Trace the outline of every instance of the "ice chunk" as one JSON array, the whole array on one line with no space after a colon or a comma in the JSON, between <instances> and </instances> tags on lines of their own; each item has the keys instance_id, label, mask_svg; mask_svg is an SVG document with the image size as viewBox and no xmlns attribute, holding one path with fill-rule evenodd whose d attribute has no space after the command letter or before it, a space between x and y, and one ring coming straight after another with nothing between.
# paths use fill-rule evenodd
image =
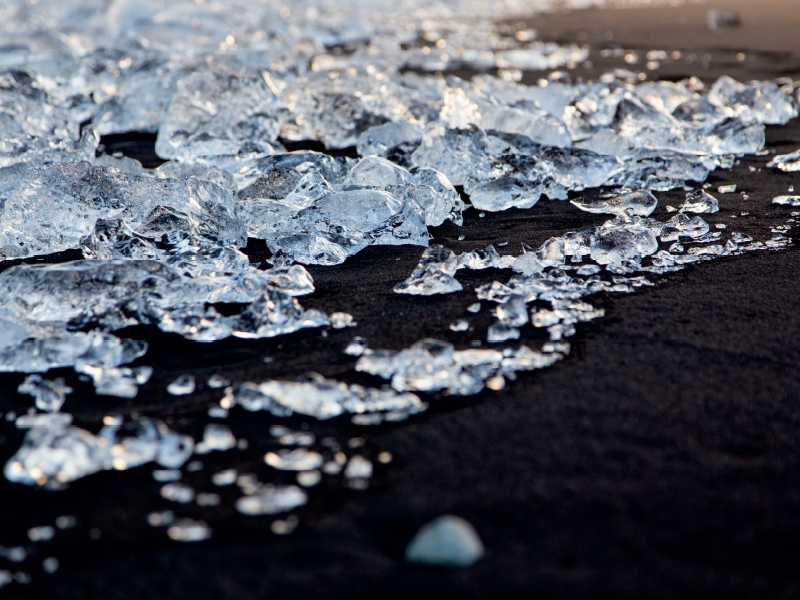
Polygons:
<instances>
[{"instance_id":1,"label":"ice chunk","mask_svg":"<svg viewBox=\"0 0 800 600\"><path fill-rule=\"evenodd\" d=\"M487 335L487 341L491 343L498 343L510 340L519 339L520 333L517 328L505 323L496 323L489 327Z\"/></svg>"},{"instance_id":2,"label":"ice chunk","mask_svg":"<svg viewBox=\"0 0 800 600\"><path fill-rule=\"evenodd\" d=\"M183 374L167 386L168 393L175 395L189 395L195 391L195 378L191 375Z\"/></svg>"},{"instance_id":3,"label":"ice chunk","mask_svg":"<svg viewBox=\"0 0 800 600\"><path fill-rule=\"evenodd\" d=\"M636 190L612 195L603 195L595 199L589 198L571 201L572 204L584 211L592 213L621 214L629 210L631 215L648 216L654 211L657 205L657 199L649 192L645 190Z\"/></svg>"},{"instance_id":4,"label":"ice chunk","mask_svg":"<svg viewBox=\"0 0 800 600\"><path fill-rule=\"evenodd\" d=\"M683 213L678 213L666 222L660 233L660 239L665 242L678 240L680 237L693 238L698 238L709 232L709 226L702 218L698 216L690 218Z\"/></svg>"},{"instance_id":5,"label":"ice chunk","mask_svg":"<svg viewBox=\"0 0 800 600\"><path fill-rule=\"evenodd\" d=\"M469 330L469 322L465 319L459 319L451 323L449 327L451 331L457 332L461 332Z\"/></svg>"},{"instance_id":6,"label":"ice chunk","mask_svg":"<svg viewBox=\"0 0 800 600\"><path fill-rule=\"evenodd\" d=\"M93 166L84 162L37 167L9 194L1 216L0 253L7 259L55 252L78 247L82 238L92 233L97 219L122 219L135 230L158 205L173 208L197 220L200 225L241 246L246 243L246 232L243 224L235 215L235 201L229 192L212 183L193 179L185 181L163 180L124 174L114 169Z\"/></svg>"},{"instance_id":7,"label":"ice chunk","mask_svg":"<svg viewBox=\"0 0 800 600\"><path fill-rule=\"evenodd\" d=\"M165 484L161 489L160 492L161 497L167 500L181 504L187 504L193 501L195 497L195 490L190 486L182 483L174 482Z\"/></svg>"},{"instance_id":8,"label":"ice chunk","mask_svg":"<svg viewBox=\"0 0 800 600\"><path fill-rule=\"evenodd\" d=\"M496 311L496 315L500 323L516 327L521 326L528 322L527 307L524 297L519 295L511 295L506 302L497 306Z\"/></svg>"},{"instance_id":9,"label":"ice chunk","mask_svg":"<svg viewBox=\"0 0 800 600\"><path fill-rule=\"evenodd\" d=\"M268 452L264 459L266 464L276 469L294 471L307 471L321 468L324 461L322 455L316 452L307 450L304 448L299 448L294 450L281 450L277 452Z\"/></svg>"},{"instance_id":10,"label":"ice chunk","mask_svg":"<svg viewBox=\"0 0 800 600\"><path fill-rule=\"evenodd\" d=\"M723 109L727 116L739 117L746 121L755 121L766 124L784 124L798 115L798 106L796 101L790 96L784 93L775 83L766 81L743 84L727 76L723 76L716 81L709 92L708 97L709 102Z\"/></svg>"},{"instance_id":11,"label":"ice chunk","mask_svg":"<svg viewBox=\"0 0 800 600\"><path fill-rule=\"evenodd\" d=\"M418 295L430 295L457 292L463 289L460 283L453 277L458 267L458 260L452 251L439 245L435 245L426 249L423 253L419 263L407 280L397 284L394 288L395 293Z\"/></svg>"},{"instance_id":12,"label":"ice chunk","mask_svg":"<svg viewBox=\"0 0 800 600\"><path fill-rule=\"evenodd\" d=\"M54 489L63 488L67 483L99 471L112 469L123 470L154 461L167 468L179 468L192 454L193 438L172 432L162 422L141 418L122 427L118 424L107 425L96 435L72 425L62 419L45 421L30 427L22 446L6 463L4 471L6 478L12 482Z\"/></svg>"},{"instance_id":13,"label":"ice chunk","mask_svg":"<svg viewBox=\"0 0 800 600\"><path fill-rule=\"evenodd\" d=\"M655 232L636 216L630 219L623 215L607 222L595 230L590 246L590 257L599 264L606 265L621 265L627 261L639 261L644 257L654 253L658 250L658 243L656 237L658 231Z\"/></svg>"},{"instance_id":14,"label":"ice chunk","mask_svg":"<svg viewBox=\"0 0 800 600\"><path fill-rule=\"evenodd\" d=\"M339 312L335 312L330 315L330 319L331 325L334 329L342 329L350 327L355 327L357 324L353 318L353 316L347 313Z\"/></svg>"},{"instance_id":15,"label":"ice chunk","mask_svg":"<svg viewBox=\"0 0 800 600\"><path fill-rule=\"evenodd\" d=\"M772 201L772 204L785 205L796 207L796 206L800 206L800 196L794 195L783 195L775 197Z\"/></svg>"},{"instance_id":16,"label":"ice chunk","mask_svg":"<svg viewBox=\"0 0 800 600\"><path fill-rule=\"evenodd\" d=\"M38 375L30 375L18 386L17 391L22 394L27 394L34 397L36 406L39 410L49 412L58 412L63 405L66 399L66 395L72 393L73 389L66 385L64 378L57 378L53 380L47 380Z\"/></svg>"},{"instance_id":17,"label":"ice chunk","mask_svg":"<svg viewBox=\"0 0 800 600\"><path fill-rule=\"evenodd\" d=\"M501 256L492 245L488 245L485 250L473 250L469 252L460 254L457 259L459 269L465 268L473 270L479 270L489 268L508 268L514 264L516 259L511 256Z\"/></svg>"},{"instance_id":18,"label":"ice chunk","mask_svg":"<svg viewBox=\"0 0 800 600\"><path fill-rule=\"evenodd\" d=\"M709 194L704 190L698 190L687 195L683 206L680 212L701 213L699 214L710 213L715 213L719 211L719 204L717 199Z\"/></svg>"},{"instance_id":19,"label":"ice chunk","mask_svg":"<svg viewBox=\"0 0 800 600\"><path fill-rule=\"evenodd\" d=\"M200 521L187 518L178 520L178 522L169 526L167 530L167 534L169 538L175 541L188 542L196 542L208 540L212 535L212 530L204 521Z\"/></svg>"},{"instance_id":20,"label":"ice chunk","mask_svg":"<svg viewBox=\"0 0 800 600\"><path fill-rule=\"evenodd\" d=\"M253 494L244 496L237 500L235 506L240 513L251 516L262 515L271 515L283 513L304 505L308 502L308 496L306 492L294 485L265 485Z\"/></svg>"},{"instance_id":21,"label":"ice chunk","mask_svg":"<svg viewBox=\"0 0 800 600\"><path fill-rule=\"evenodd\" d=\"M87 375L92 378L95 388L95 392L99 395L105 395L126 398L134 398L138 393L138 386L148 382L153 372L152 367L146 366L133 368L96 366L84 363L78 363L75 367L76 371Z\"/></svg>"},{"instance_id":22,"label":"ice chunk","mask_svg":"<svg viewBox=\"0 0 800 600\"><path fill-rule=\"evenodd\" d=\"M444 515L422 527L409 544L405 552L405 558L407 562L434 566L457 567L467 567L471 566L483 557L485 550L479 536L470 523L460 517L449 515Z\"/></svg>"},{"instance_id":23,"label":"ice chunk","mask_svg":"<svg viewBox=\"0 0 800 600\"><path fill-rule=\"evenodd\" d=\"M375 126L363 132L356 141L356 148L361 156L376 155L385 155L391 149L404 144L415 145L421 141L424 130L419 124L402 121L400 122L390 122Z\"/></svg>"},{"instance_id":24,"label":"ice chunk","mask_svg":"<svg viewBox=\"0 0 800 600\"><path fill-rule=\"evenodd\" d=\"M726 185L718 186L717 191L721 194L733 193L735 192L737 188L737 184L729 184L731 185Z\"/></svg>"},{"instance_id":25,"label":"ice chunk","mask_svg":"<svg viewBox=\"0 0 800 600\"><path fill-rule=\"evenodd\" d=\"M280 128L280 123L276 114L278 108L275 94L264 77L246 76L200 70L179 81L165 118L160 127L155 152L163 158L190 161L202 156L235 155L242 153L273 153Z\"/></svg>"},{"instance_id":26,"label":"ice chunk","mask_svg":"<svg viewBox=\"0 0 800 600\"><path fill-rule=\"evenodd\" d=\"M768 167L777 168L785 172L793 172L800 171L800 150L797 150L791 153L783 155L776 155L767 165Z\"/></svg>"},{"instance_id":27,"label":"ice chunk","mask_svg":"<svg viewBox=\"0 0 800 600\"><path fill-rule=\"evenodd\" d=\"M213 424L207 424L204 430L203 439L195 445L195 453L200 454L205 454L214 451L226 451L236 446L237 440L229 428L225 425L212 423Z\"/></svg>"}]
</instances>

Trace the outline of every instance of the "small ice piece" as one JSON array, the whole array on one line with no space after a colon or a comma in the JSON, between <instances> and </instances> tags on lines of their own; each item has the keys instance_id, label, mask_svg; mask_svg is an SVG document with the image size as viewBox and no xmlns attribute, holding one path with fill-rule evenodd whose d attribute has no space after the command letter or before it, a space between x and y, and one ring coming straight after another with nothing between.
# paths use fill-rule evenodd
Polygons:
<instances>
[{"instance_id":1,"label":"small ice piece","mask_svg":"<svg viewBox=\"0 0 800 600\"><path fill-rule=\"evenodd\" d=\"M57 527L62 530L69 529L74 527L78 524L78 520L75 516L67 515L63 515L56 518L55 522Z\"/></svg>"},{"instance_id":2,"label":"small ice piece","mask_svg":"<svg viewBox=\"0 0 800 600\"><path fill-rule=\"evenodd\" d=\"M719 204L717 199L709 194L704 190L698 190L687 195L683 206L681 212L697 213L701 214L710 213L715 213L719 211Z\"/></svg>"},{"instance_id":3,"label":"small ice piece","mask_svg":"<svg viewBox=\"0 0 800 600\"><path fill-rule=\"evenodd\" d=\"M344 353L351 356L360 356L364 353L367 348L367 339L362 337L357 337L350 341L350 342L346 348L345 347Z\"/></svg>"},{"instance_id":4,"label":"small ice piece","mask_svg":"<svg viewBox=\"0 0 800 600\"><path fill-rule=\"evenodd\" d=\"M347 313L341 312L335 312L330 315L330 319L331 325L334 329L341 329L349 327L355 327L357 324L351 315Z\"/></svg>"},{"instance_id":5,"label":"small ice piece","mask_svg":"<svg viewBox=\"0 0 800 600\"><path fill-rule=\"evenodd\" d=\"M283 426L272 426L270 429L270 435L277 439L278 443L282 445L293 446L312 446L316 438L314 433L306 431L295 431Z\"/></svg>"},{"instance_id":6,"label":"small ice piece","mask_svg":"<svg viewBox=\"0 0 800 600\"><path fill-rule=\"evenodd\" d=\"M795 207L800 206L800 196L794 195L783 195L775 197L772 201L772 204L783 205Z\"/></svg>"},{"instance_id":7,"label":"small ice piece","mask_svg":"<svg viewBox=\"0 0 800 600\"><path fill-rule=\"evenodd\" d=\"M177 469L171 469L165 470L154 470L152 473L153 479L158 482L174 482L180 480L182 475L181 471Z\"/></svg>"},{"instance_id":8,"label":"small ice piece","mask_svg":"<svg viewBox=\"0 0 800 600\"><path fill-rule=\"evenodd\" d=\"M91 376L95 387L95 392L99 395L105 395L126 398L135 398L138 393L138 386L148 382L153 372L152 367L144 366L134 368L122 367L110 367L96 366L80 362L75 367L76 372Z\"/></svg>"},{"instance_id":9,"label":"small ice piece","mask_svg":"<svg viewBox=\"0 0 800 600\"><path fill-rule=\"evenodd\" d=\"M507 268L513 265L516 259L511 256L501 256L492 245L488 245L485 250L473 250L459 255L457 259L458 269L465 268L475 270L480 270L488 268Z\"/></svg>"},{"instance_id":10,"label":"small ice piece","mask_svg":"<svg viewBox=\"0 0 800 600\"><path fill-rule=\"evenodd\" d=\"M469 330L469 322L465 319L458 319L450 324L449 329L455 332L461 332Z\"/></svg>"},{"instance_id":11,"label":"small ice piece","mask_svg":"<svg viewBox=\"0 0 800 600\"><path fill-rule=\"evenodd\" d=\"M710 229L708 223L698 216L690 218L683 213L679 213L667 221L662 228L659 236L662 242L677 241L680 237L691 238L698 238L708 233Z\"/></svg>"},{"instance_id":12,"label":"small ice piece","mask_svg":"<svg viewBox=\"0 0 800 600\"><path fill-rule=\"evenodd\" d=\"M39 526L28 529L27 534L31 542L49 541L55 536L55 529L51 526L45 525L43 526Z\"/></svg>"},{"instance_id":13,"label":"small ice piece","mask_svg":"<svg viewBox=\"0 0 800 600\"><path fill-rule=\"evenodd\" d=\"M195 380L193 376L184 374L179 377L167 386L167 392L176 396L192 394L195 390Z\"/></svg>"},{"instance_id":14,"label":"small ice piece","mask_svg":"<svg viewBox=\"0 0 800 600\"><path fill-rule=\"evenodd\" d=\"M196 503L200 506L219 506L221 499L219 495L215 493L198 493L196 499Z\"/></svg>"},{"instance_id":15,"label":"small ice piece","mask_svg":"<svg viewBox=\"0 0 800 600\"><path fill-rule=\"evenodd\" d=\"M160 492L161 497L170 501L182 504L190 503L195 497L195 492L193 488L186 484L175 482L165 484L161 489Z\"/></svg>"},{"instance_id":16,"label":"small ice piece","mask_svg":"<svg viewBox=\"0 0 800 600\"><path fill-rule=\"evenodd\" d=\"M20 546L12 547L8 548L0 546L0 556L11 562L18 563L24 562L28 556L28 551L24 547Z\"/></svg>"},{"instance_id":17,"label":"small ice piece","mask_svg":"<svg viewBox=\"0 0 800 600\"><path fill-rule=\"evenodd\" d=\"M481 302L477 302L472 304L467 307L468 312L473 313L477 313L479 312L481 308Z\"/></svg>"},{"instance_id":18,"label":"small ice piece","mask_svg":"<svg viewBox=\"0 0 800 600\"><path fill-rule=\"evenodd\" d=\"M176 523L170 526L167 530L167 534L169 538L175 541L188 542L196 542L208 540L212 535L212 530L204 521L200 521L187 518L183 518Z\"/></svg>"},{"instance_id":19,"label":"small ice piece","mask_svg":"<svg viewBox=\"0 0 800 600\"><path fill-rule=\"evenodd\" d=\"M212 483L217 486L226 486L231 485L237 481L238 473L236 469L225 469L227 470L220 471L212 475Z\"/></svg>"},{"instance_id":20,"label":"small ice piece","mask_svg":"<svg viewBox=\"0 0 800 600\"><path fill-rule=\"evenodd\" d=\"M163 511L155 511L148 513L146 520L151 527L161 527L169 525L175 521L175 516L173 511L169 510Z\"/></svg>"},{"instance_id":21,"label":"small ice piece","mask_svg":"<svg viewBox=\"0 0 800 600\"><path fill-rule=\"evenodd\" d=\"M595 275L601 271L601 267L598 265L585 265L580 267L575 271L577 275L585 277Z\"/></svg>"},{"instance_id":22,"label":"small ice piece","mask_svg":"<svg viewBox=\"0 0 800 600\"><path fill-rule=\"evenodd\" d=\"M308 495L304 490L294 485L274 485L268 484L248 495L243 496L236 501L235 506L240 513L251 516L264 515L272 515L287 512L304 505L308 502Z\"/></svg>"},{"instance_id":23,"label":"small ice piece","mask_svg":"<svg viewBox=\"0 0 800 600\"><path fill-rule=\"evenodd\" d=\"M223 376L219 374L214 374L208 379L207 383L208 387L214 389L218 389L226 387L230 385L231 381Z\"/></svg>"},{"instance_id":24,"label":"small ice piece","mask_svg":"<svg viewBox=\"0 0 800 600\"><path fill-rule=\"evenodd\" d=\"M313 470L311 471L302 471L297 473L296 477L298 484L304 487L313 487L320 483L322 476L321 472L318 470Z\"/></svg>"},{"instance_id":25,"label":"small ice piece","mask_svg":"<svg viewBox=\"0 0 800 600\"><path fill-rule=\"evenodd\" d=\"M598 198L588 198L570 201L573 205L586 212L612 214L618 215L630 211L631 215L647 217L657 208L658 201L653 194L646 190L634 190L616 194L603 195Z\"/></svg>"},{"instance_id":26,"label":"small ice piece","mask_svg":"<svg viewBox=\"0 0 800 600\"><path fill-rule=\"evenodd\" d=\"M42 562L42 567L43 571L49 574L54 574L59 568L59 562L57 558L53 557L47 557Z\"/></svg>"},{"instance_id":27,"label":"small ice piece","mask_svg":"<svg viewBox=\"0 0 800 600\"><path fill-rule=\"evenodd\" d=\"M541 261L539 259L534 252L527 252L516 258L511 268L516 272L524 274L522 275L530 276L538 274L542 272L546 265Z\"/></svg>"},{"instance_id":28,"label":"small ice piece","mask_svg":"<svg viewBox=\"0 0 800 600\"><path fill-rule=\"evenodd\" d=\"M298 448L293 450L280 450L277 452L268 452L265 456L264 460L266 464L280 470L291 471L308 471L317 469L321 467L324 461L322 455L317 452L308 450L304 448Z\"/></svg>"},{"instance_id":29,"label":"small ice piece","mask_svg":"<svg viewBox=\"0 0 800 600\"><path fill-rule=\"evenodd\" d=\"M206 425L202 441L195 445L195 453L200 454L206 454L213 451L226 451L236 446L237 442L235 437L227 426L220 424L212 423Z\"/></svg>"},{"instance_id":30,"label":"small ice piece","mask_svg":"<svg viewBox=\"0 0 800 600\"><path fill-rule=\"evenodd\" d=\"M785 172L795 172L800 171L800 149L791 153L782 155L776 155L767 165L766 167L777 168Z\"/></svg>"},{"instance_id":31,"label":"small ice piece","mask_svg":"<svg viewBox=\"0 0 800 600\"><path fill-rule=\"evenodd\" d=\"M728 185L722 185L717 188L718 193L723 194L732 193L736 192L737 186L737 184L730 184Z\"/></svg>"},{"instance_id":32,"label":"small ice piece","mask_svg":"<svg viewBox=\"0 0 800 600\"><path fill-rule=\"evenodd\" d=\"M496 316L501 324L517 327L521 326L527 323L528 319L526 302L524 297L516 294L509 297L506 302L497 306L496 311Z\"/></svg>"},{"instance_id":33,"label":"small ice piece","mask_svg":"<svg viewBox=\"0 0 800 600\"><path fill-rule=\"evenodd\" d=\"M360 455L355 455L350 458L344 471L344 477L347 479L369 479L373 473L373 467L372 462Z\"/></svg>"},{"instance_id":34,"label":"small ice piece","mask_svg":"<svg viewBox=\"0 0 800 600\"><path fill-rule=\"evenodd\" d=\"M34 397L36 408L42 411L51 412L58 412L65 402L66 396L74 390L65 384L64 378L57 378L53 380L47 380L38 375L30 375L18 386L17 391L21 394L27 394Z\"/></svg>"},{"instance_id":35,"label":"small ice piece","mask_svg":"<svg viewBox=\"0 0 800 600\"><path fill-rule=\"evenodd\" d=\"M299 523L299 518L295 515L290 515L283 519L276 519L270 526L270 530L277 535L289 535L294 531Z\"/></svg>"},{"instance_id":36,"label":"small ice piece","mask_svg":"<svg viewBox=\"0 0 800 600\"><path fill-rule=\"evenodd\" d=\"M454 567L468 567L474 564L483 557L485 550L480 538L472 525L462 518L451 515L444 515L423 526L417 533L407 547L405 553L406 562L435 566Z\"/></svg>"},{"instance_id":37,"label":"small ice piece","mask_svg":"<svg viewBox=\"0 0 800 600\"><path fill-rule=\"evenodd\" d=\"M435 245L425 249L417 266L407 280L395 285L393 292L398 293L416 295L430 295L451 293L460 291L464 288L453 276L458 268L458 261L453 251L439 245Z\"/></svg>"},{"instance_id":38,"label":"small ice piece","mask_svg":"<svg viewBox=\"0 0 800 600\"><path fill-rule=\"evenodd\" d=\"M519 339L520 333L518 329L510 325L502 323L497 323L490 326L487 335L487 341L493 343L503 342L514 339Z\"/></svg>"}]
</instances>

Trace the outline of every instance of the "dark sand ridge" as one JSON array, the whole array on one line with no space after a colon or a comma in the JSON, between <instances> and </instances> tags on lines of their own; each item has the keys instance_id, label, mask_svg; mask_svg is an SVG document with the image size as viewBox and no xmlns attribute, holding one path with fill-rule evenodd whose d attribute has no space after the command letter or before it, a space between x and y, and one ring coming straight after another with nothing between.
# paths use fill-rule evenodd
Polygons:
<instances>
[{"instance_id":1,"label":"dark sand ridge","mask_svg":"<svg viewBox=\"0 0 800 600\"><path fill-rule=\"evenodd\" d=\"M345 423L311 424L320 434L363 435L370 447L388 449L398 458L369 492L343 494L333 487L324 490L293 537L277 539L268 532L269 519L245 519L228 508L198 512L216 528L214 541L190 547L168 543L142 520L159 494L148 469L91 476L56 496L0 482L7 509L6 534L71 511L83 517L84 525L72 535L60 534L51 549L63 564L57 576L36 575L33 586L8 590L13 598L375 598L446 597L797 598L800 522L800 319L797 278L800 249L707 263L659 281L657 287L628 296L591 298L609 314L574 337L574 356L546 371L524 376L503 391L458 401L435 401L428 414L394 426L360 430ZM111 410L173 416L175 427L197 435L214 394L206 390L180 401L165 394L165 385L184 371L200 377L220 371L237 380L294 375L313 369L331 376L348 376L353 363L338 353L351 335L365 335L373 347L401 347L429 334L464 344L469 338L448 332L447 325L471 301L473 285L487 281L487 273L461 276L466 292L441 299L398 298L390 288L414 266L420 250L369 248L336 269L312 269L319 291L303 305L352 312L360 326L322 339L314 331L271 342L198 345L148 333L154 347L141 363L156 366L156 374L133 403L76 393L64 408L89 427ZM791 54L789 33L800 16L787 8L793 3L737 3L650 9L576 12L531 20L543 35L591 44L593 69L575 68L577 76L626 65L620 58L599 62L609 29L624 48L710 53L709 69L683 60L666 77L696 75L709 80L723 72L739 79L789 77L800 79L800 58ZM537 245L552 234L600 223L605 218L544 201L532 209L479 216L468 210L464 229L439 227L435 239L458 252L505 240L516 252L521 242ZM405 566L401 551L420 524L449 511L474 523L488 548L486 558L468 571L452 571ZM783 222L790 212L768 204L799 177L768 172L766 156L745 158L733 171L712 174L712 184L737 183L750 197L722 195L722 210L707 221L728 223L731 215L747 210L758 218L738 218L736 229L766 238L769 224ZM743 26L713 34L705 30L705 11L730 6L741 11ZM274 419L235 412L227 423L254 444ZM782 153L800 147L800 123L769 129L767 147ZM223 465L256 470L257 453L248 454L250 464L230 453L208 458L204 476ZM12 393L21 376L0 378L5 409L26 407L29 400ZM680 203L682 191L660 194L656 218L665 219L664 205ZM22 436L10 431L0 447L2 461L17 449ZM89 526L104 532L100 541L88 540ZM277 354L274 364L263 365L264 354Z\"/></svg>"}]
</instances>

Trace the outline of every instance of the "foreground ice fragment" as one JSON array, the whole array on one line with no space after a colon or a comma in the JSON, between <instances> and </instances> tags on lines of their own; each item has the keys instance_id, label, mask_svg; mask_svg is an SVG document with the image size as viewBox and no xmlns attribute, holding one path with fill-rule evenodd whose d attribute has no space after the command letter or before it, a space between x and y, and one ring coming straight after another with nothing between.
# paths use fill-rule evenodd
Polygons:
<instances>
[{"instance_id":1,"label":"foreground ice fragment","mask_svg":"<svg viewBox=\"0 0 800 600\"><path fill-rule=\"evenodd\" d=\"M636 190L613 195L605 195L595 199L584 199L570 201L574 205L584 211L592 213L622 214L629 210L631 215L648 216L654 211L657 205L657 199L649 192L645 190Z\"/></svg>"},{"instance_id":2,"label":"foreground ice fragment","mask_svg":"<svg viewBox=\"0 0 800 600\"><path fill-rule=\"evenodd\" d=\"M57 378L53 380L44 379L38 375L30 375L18 386L17 391L22 394L27 394L34 397L36 408L42 411L51 412L58 412L63 405L66 399L66 395L72 393L73 389L66 385L64 378Z\"/></svg>"},{"instance_id":3,"label":"foreground ice fragment","mask_svg":"<svg viewBox=\"0 0 800 600\"><path fill-rule=\"evenodd\" d=\"M96 366L84 363L80 363L75 366L76 372L86 374L92 378L95 388L95 392L99 395L105 395L126 398L134 398L138 393L138 386L148 382L153 372L152 367L144 366L134 368L120 367L110 367Z\"/></svg>"},{"instance_id":4,"label":"foreground ice fragment","mask_svg":"<svg viewBox=\"0 0 800 600\"><path fill-rule=\"evenodd\" d=\"M699 214L710 213L715 213L719 211L719 205L718 200L703 190L698 190L687 195L683 206L680 212L701 213Z\"/></svg>"},{"instance_id":5,"label":"foreground ice fragment","mask_svg":"<svg viewBox=\"0 0 800 600\"><path fill-rule=\"evenodd\" d=\"M168 527L167 532L168 537L174 541L189 542L197 542L209 539L212 535L212 529L203 521L201 521L185 518L178 521L178 522Z\"/></svg>"},{"instance_id":6,"label":"foreground ice fragment","mask_svg":"<svg viewBox=\"0 0 800 600\"><path fill-rule=\"evenodd\" d=\"M800 171L800 150L797 150L791 153L783 155L776 155L767 165L767 167L777 168L785 172L793 172Z\"/></svg>"},{"instance_id":7,"label":"foreground ice fragment","mask_svg":"<svg viewBox=\"0 0 800 600\"><path fill-rule=\"evenodd\" d=\"M722 194L733 193L735 192L737 188L737 184L732 184L728 185L723 185L718 187L717 189L718 193Z\"/></svg>"},{"instance_id":8,"label":"foreground ice fragment","mask_svg":"<svg viewBox=\"0 0 800 600\"><path fill-rule=\"evenodd\" d=\"M354 327L358 324L354 320L352 315L347 313L339 312L335 312L330 315L331 328L332 327L335 329L343 329L349 327Z\"/></svg>"},{"instance_id":9,"label":"foreground ice fragment","mask_svg":"<svg viewBox=\"0 0 800 600\"><path fill-rule=\"evenodd\" d=\"M112 469L123 470L154 461L167 468L178 468L192 455L193 438L170 431L163 423L143 418L131 422L122 428L119 424L107 425L96 435L70 424L71 418L66 423L59 413L51 413L49 420L40 420L28 430L22 446L6 463L4 471L6 478L12 482L52 489L60 489L70 482L99 471Z\"/></svg>"},{"instance_id":10,"label":"foreground ice fragment","mask_svg":"<svg viewBox=\"0 0 800 600\"><path fill-rule=\"evenodd\" d=\"M204 430L203 439L195 445L195 453L200 454L205 454L214 451L226 451L236 446L237 440L229 428L224 425L212 423L213 424L207 424Z\"/></svg>"},{"instance_id":11,"label":"foreground ice fragment","mask_svg":"<svg viewBox=\"0 0 800 600\"><path fill-rule=\"evenodd\" d=\"M415 295L431 295L457 292L463 289L462 285L453 277L458 267L458 260L452 251L439 245L435 245L426 249L423 253L419 263L407 280L397 284L394 288L395 293Z\"/></svg>"},{"instance_id":12,"label":"foreground ice fragment","mask_svg":"<svg viewBox=\"0 0 800 600\"><path fill-rule=\"evenodd\" d=\"M195 378L190 375L182 375L167 386L167 392L173 395L189 395L195 391Z\"/></svg>"},{"instance_id":13,"label":"foreground ice fragment","mask_svg":"<svg viewBox=\"0 0 800 600\"><path fill-rule=\"evenodd\" d=\"M727 76L723 76L716 81L709 92L708 96L709 102L722 108L728 116L737 116L746 121L751 120L766 124L784 124L798 115L798 109L797 102L790 96L784 93L775 83L766 81L743 84Z\"/></svg>"},{"instance_id":14,"label":"foreground ice fragment","mask_svg":"<svg viewBox=\"0 0 800 600\"><path fill-rule=\"evenodd\" d=\"M308 496L306 492L294 485L265 485L252 494L241 497L235 503L236 508L240 513L251 516L280 514L304 505L308 502Z\"/></svg>"},{"instance_id":15,"label":"foreground ice fragment","mask_svg":"<svg viewBox=\"0 0 800 600\"><path fill-rule=\"evenodd\" d=\"M482 558L485 552L484 547L477 533L471 524L462 518L451 515L444 515L423 526L414 537L405 550L405 558L407 562L434 566L457 567L469 567Z\"/></svg>"}]
</instances>

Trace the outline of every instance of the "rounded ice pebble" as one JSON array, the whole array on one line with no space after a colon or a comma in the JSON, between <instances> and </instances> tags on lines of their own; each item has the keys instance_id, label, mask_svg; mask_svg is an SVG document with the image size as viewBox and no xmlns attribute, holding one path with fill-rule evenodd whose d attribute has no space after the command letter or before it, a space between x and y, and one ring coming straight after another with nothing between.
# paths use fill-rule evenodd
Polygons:
<instances>
[{"instance_id":1,"label":"rounded ice pebble","mask_svg":"<svg viewBox=\"0 0 800 600\"><path fill-rule=\"evenodd\" d=\"M444 515L423 526L417 533L407 547L405 553L406 562L436 566L469 567L482 558L484 554L484 546L479 536L471 524L462 518L451 515Z\"/></svg>"}]
</instances>

